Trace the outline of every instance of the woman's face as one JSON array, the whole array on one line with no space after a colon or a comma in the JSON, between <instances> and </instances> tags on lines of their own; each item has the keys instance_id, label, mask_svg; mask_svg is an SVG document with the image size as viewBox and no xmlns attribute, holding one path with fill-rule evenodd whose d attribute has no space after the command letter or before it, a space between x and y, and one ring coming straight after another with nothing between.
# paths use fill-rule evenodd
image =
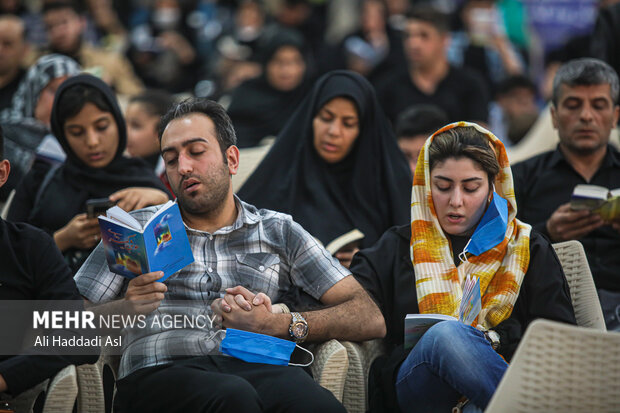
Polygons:
<instances>
[{"instance_id":1,"label":"woman's face","mask_svg":"<svg viewBox=\"0 0 620 413\"><path fill-rule=\"evenodd\" d=\"M159 120L159 116L149 114L141 103L130 103L127 108L125 117L127 124L127 150L130 155L134 157L147 157L159 152L159 142L157 132L157 127Z\"/></svg>"},{"instance_id":2,"label":"woman's face","mask_svg":"<svg viewBox=\"0 0 620 413\"><path fill-rule=\"evenodd\" d=\"M35 119L48 126L50 125L51 115L53 104L55 94L58 88L69 76L61 76L50 81L42 90L39 95L34 112Z\"/></svg>"},{"instance_id":3,"label":"woman's face","mask_svg":"<svg viewBox=\"0 0 620 413\"><path fill-rule=\"evenodd\" d=\"M346 98L338 97L329 101L321 108L313 119L314 145L317 152L322 159L329 163L336 163L342 160L349 154L359 134L359 117L355 106L352 101Z\"/></svg>"},{"instance_id":4,"label":"woman's face","mask_svg":"<svg viewBox=\"0 0 620 413\"><path fill-rule=\"evenodd\" d=\"M442 162L436 164L431 171L431 194L439 222L445 233L452 235L469 235L479 222L485 210L491 195L488 177L485 171L476 163L469 158L449 158Z\"/></svg>"},{"instance_id":5,"label":"woman's face","mask_svg":"<svg viewBox=\"0 0 620 413\"><path fill-rule=\"evenodd\" d=\"M305 72L306 66L302 55L299 50L291 46L283 46L278 49L270 60L266 67L266 76L269 83L278 90L285 91L293 90L302 83Z\"/></svg>"},{"instance_id":6,"label":"woman's face","mask_svg":"<svg viewBox=\"0 0 620 413\"><path fill-rule=\"evenodd\" d=\"M64 132L67 140L70 147L79 159L91 168L102 168L108 165L114 158L118 148L119 140L118 127L111 113L102 111L98 107L91 103L86 103L80 112L75 116L66 120L64 124Z\"/></svg>"}]
</instances>

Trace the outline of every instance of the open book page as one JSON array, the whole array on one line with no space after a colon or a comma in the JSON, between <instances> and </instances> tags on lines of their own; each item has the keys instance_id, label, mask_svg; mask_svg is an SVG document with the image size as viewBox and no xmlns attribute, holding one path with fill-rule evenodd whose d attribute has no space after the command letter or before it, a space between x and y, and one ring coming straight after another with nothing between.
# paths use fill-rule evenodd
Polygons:
<instances>
[{"instance_id":1,"label":"open book page","mask_svg":"<svg viewBox=\"0 0 620 413\"><path fill-rule=\"evenodd\" d=\"M325 248L333 255L345 246L354 242L359 242L363 239L365 235L358 229L354 229L336 238L329 243Z\"/></svg>"},{"instance_id":2,"label":"open book page","mask_svg":"<svg viewBox=\"0 0 620 413\"><path fill-rule=\"evenodd\" d=\"M109 209L108 209L105 216L100 215L99 217L100 221L101 219L119 224L131 229L142 231L142 225L133 217L127 212L117 206L115 206Z\"/></svg>"}]
</instances>

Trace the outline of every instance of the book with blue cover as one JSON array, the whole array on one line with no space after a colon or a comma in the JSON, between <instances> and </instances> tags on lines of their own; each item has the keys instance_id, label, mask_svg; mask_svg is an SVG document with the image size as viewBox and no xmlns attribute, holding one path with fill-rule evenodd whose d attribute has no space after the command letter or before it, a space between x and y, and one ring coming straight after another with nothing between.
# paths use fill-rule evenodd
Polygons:
<instances>
[{"instance_id":1,"label":"book with blue cover","mask_svg":"<svg viewBox=\"0 0 620 413\"><path fill-rule=\"evenodd\" d=\"M111 271L129 278L133 278L144 273L156 271L163 271L164 275L159 281L163 281L173 274L194 261L194 259L187 235L177 203L169 201L152 216L143 227L135 218L119 207L115 206L107 210L106 216L98 216L107 262Z\"/></svg>"}]
</instances>

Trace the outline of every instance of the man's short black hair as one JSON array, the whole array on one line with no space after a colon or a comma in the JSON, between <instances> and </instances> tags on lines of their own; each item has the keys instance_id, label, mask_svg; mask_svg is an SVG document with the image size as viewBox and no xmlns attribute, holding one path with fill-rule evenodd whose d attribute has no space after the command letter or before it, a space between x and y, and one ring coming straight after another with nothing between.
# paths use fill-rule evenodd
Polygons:
<instances>
[{"instance_id":1,"label":"man's short black hair","mask_svg":"<svg viewBox=\"0 0 620 413\"><path fill-rule=\"evenodd\" d=\"M203 98L188 98L177 104L172 106L162 118L160 122L158 136L161 143L163 133L169 123L174 120L184 117L193 113L203 114L210 118L215 125L216 135L222 153L226 160L225 152L231 146L237 144L236 135L231 121L225 109L219 103Z\"/></svg>"},{"instance_id":2,"label":"man's short black hair","mask_svg":"<svg viewBox=\"0 0 620 413\"><path fill-rule=\"evenodd\" d=\"M444 34L450 32L450 22L448 16L431 5L432 4L423 3L412 6L409 10L406 15L407 20L419 20L430 24L437 29L440 33Z\"/></svg>"},{"instance_id":3,"label":"man's short black hair","mask_svg":"<svg viewBox=\"0 0 620 413\"><path fill-rule=\"evenodd\" d=\"M82 11L80 7L75 2L67 0L54 0L56 1L45 2L42 8L42 15L44 15L48 12L51 11L69 9L76 13L77 15L81 15Z\"/></svg>"},{"instance_id":4,"label":"man's short black hair","mask_svg":"<svg viewBox=\"0 0 620 413\"><path fill-rule=\"evenodd\" d=\"M612 67L603 61L595 58L581 58L569 61L561 66L556 73L553 82L552 102L556 107L559 99L560 89L561 85L574 86L585 86L609 84L611 97L614 104L618 104L618 100L620 88L618 75Z\"/></svg>"},{"instance_id":5,"label":"man's short black hair","mask_svg":"<svg viewBox=\"0 0 620 413\"><path fill-rule=\"evenodd\" d=\"M419 135L425 135L429 136L434 132L448 123L448 116L444 111L435 105L425 104L418 104L408 108L399 114L396 123L396 136L398 139L403 138L410 138Z\"/></svg>"},{"instance_id":6,"label":"man's short black hair","mask_svg":"<svg viewBox=\"0 0 620 413\"><path fill-rule=\"evenodd\" d=\"M0 161L3 160L4 160L4 140L3 131L1 125L0 126Z\"/></svg>"},{"instance_id":7,"label":"man's short black hair","mask_svg":"<svg viewBox=\"0 0 620 413\"><path fill-rule=\"evenodd\" d=\"M537 94L537 90L536 86L533 81L526 76L522 75L514 75L508 77L504 79L498 84L496 92L497 96L501 96L506 95L516 89L527 89L535 95Z\"/></svg>"}]
</instances>

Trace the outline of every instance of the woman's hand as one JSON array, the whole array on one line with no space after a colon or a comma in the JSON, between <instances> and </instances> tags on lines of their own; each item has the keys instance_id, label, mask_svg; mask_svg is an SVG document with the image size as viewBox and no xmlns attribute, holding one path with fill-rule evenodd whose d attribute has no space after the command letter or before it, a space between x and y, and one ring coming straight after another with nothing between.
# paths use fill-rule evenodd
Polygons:
<instances>
[{"instance_id":1,"label":"woman's hand","mask_svg":"<svg viewBox=\"0 0 620 413\"><path fill-rule=\"evenodd\" d=\"M86 214L82 213L75 216L63 227L54 233L54 240L60 250L63 252L71 248L85 249L85 250L93 248L100 241L100 229L97 218L88 218Z\"/></svg>"},{"instance_id":2,"label":"woman's hand","mask_svg":"<svg viewBox=\"0 0 620 413\"><path fill-rule=\"evenodd\" d=\"M155 188L139 187L130 187L113 193L109 198L111 201L116 202L119 207L128 212L143 208L149 206L163 204L169 200L169 196L163 191Z\"/></svg>"}]
</instances>

